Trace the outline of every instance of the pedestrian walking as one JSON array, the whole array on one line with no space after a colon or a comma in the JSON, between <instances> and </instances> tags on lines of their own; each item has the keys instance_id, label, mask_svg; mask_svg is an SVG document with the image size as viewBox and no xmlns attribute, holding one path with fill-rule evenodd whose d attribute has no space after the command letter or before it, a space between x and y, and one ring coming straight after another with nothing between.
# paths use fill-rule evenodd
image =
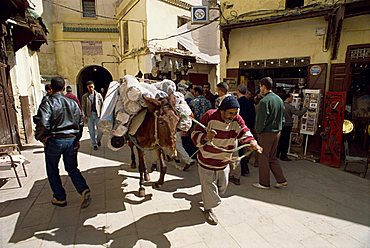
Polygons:
<instances>
[{"instance_id":1,"label":"pedestrian walking","mask_svg":"<svg viewBox=\"0 0 370 248\"><path fill-rule=\"evenodd\" d=\"M63 94L65 83L63 78L57 77L51 80L51 94L45 101L40 104L37 114L34 118L34 122L36 125L35 138L43 143L45 147L45 157L46 169L49 183L53 192L53 198L51 202L55 206L63 207L67 205L66 192L63 187L59 173L59 162L62 155L65 169L70 177L75 188L82 197L81 208L86 208L90 203L91 199L90 194L90 190L78 167L77 155L79 147L79 141L82 135L83 124L81 111L76 102L64 96Z\"/></svg>"},{"instance_id":2,"label":"pedestrian walking","mask_svg":"<svg viewBox=\"0 0 370 248\"><path fill-rule=\"evenodd\" d=\"M203 90L202 87L197 85L197 86L194 87L194 96L195 98L191 101L189 105L194 115L195 119L199 121L203 115L205 113L210 109L212 108L211 102L207 99L205 97L203 94Z\"/></svg>"},{"instance_id":3,"label":"pedestrian walking","mask_svg":"<svg viewBox=\"0 0 370 248\"><path fill-rule=\"evenodd\" d=\"M101 94L95 90L94 82L90 80L91 81L87 81L87 86L88 92L82 96L82 110L84 117L84 122L88 124L89 134L90 134L91 144L94 150L98 150L98 146L101 146L102 132L98 127L98 123L100 118L103 102L103 98ZM97 130L97 135L95 134Z\"/></svg>"},{"instance_id":4,"label":"pedestrian walking","mask_svg":"<svg viewBox=\"0 0 370 248\"><path fill-rule=\"evenodd\" d=\"M249 92L246 85L239 85L237 89L238 103L239 101L240 109L239 114L243 119L247 127L253 132L255 124L255 108L252 100L248 99L246 95L250 93ZM239 159L235 166L231 166L230 176L229 181L237 185L240 185L240 176L247 176L249 173L249 168L248 163L251 155L243 157L239 162ZM247 149L244 148L239 150L236 155L236 157L240 157L244 155Z\"/></svg>"},{"instance_id":5,"label":"pedestrian walking","mask_svg":"<svg viewBox=\"0 0 370 248\"><path fill-rule=\"evenodd\" d=\"M201 122L206 128L206 130L197 124L192 135L192 139L199 149L197 157L198 161L198 170L201 186L201 192L204 208L205 217L208 223L216 225L218 221L213 209L221 203L221 199L219 195L224 193L227 187L230 168L229 167L232 157L232 153L223 149L234 149L238 138L242 143L250 143L252 149L262 153L262 148L258 145L249 129L245 124L242 118L238 113L240 106L236 98L232 96L225 97L218 109L212 109L206 112L202 117Z\"/></svg>"},{"instance_id":6,"label":"pedestrian walking","mask_svg":"<svg viewBox=\"0 0 370 248\"><path fill-rule=\"evenodd\" d=\"M288 185L287 181L280 166L278 159L276 157L277 148L280 136L280 132L282 129L284 118L284 104L281 98L271 91L273 80L269 77L265 77L260 80L260 91L264 96L259 102L256 113L256 132L258 136L258 142L262 147L264 152L261 154L257 154L258 158L259 176L259 182L252 185L261 189L270 189L270 170L271 170L277 182L276 187L280 188Z\"/></svg>"},{"instance_id":7,"label":"pedestrian walking","mask_svg":"<svg viewBox=\"0 0 370 248\"><path fill-rule=\"evenodd\" d=\"M211 87L209 82L207 82L203 84L203 93L206 99L210 101L212 108L215 108L215 102L216 98L214 94L212 92L211 94L210 87Z\"/></svg>"},{"instance_id":8,"label":"pedestrian walking","mask_svg":"<svg viewBox=\"0 0 370 248\"><path fill-rule=\"evenodd\" d=\"M81 109L81 105L80 102L77 97L77 96L72 93L72 89L71 86L67 86L66 88L66 92L65 97L72 99L72 100L76 101L76 102Z\"/></svg>"}]
</instances>

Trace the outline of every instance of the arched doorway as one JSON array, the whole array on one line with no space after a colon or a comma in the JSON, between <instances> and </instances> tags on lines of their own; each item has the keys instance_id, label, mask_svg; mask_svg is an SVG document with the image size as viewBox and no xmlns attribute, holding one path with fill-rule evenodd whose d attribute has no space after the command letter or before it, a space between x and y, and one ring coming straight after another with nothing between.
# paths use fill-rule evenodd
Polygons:
<instances>
[{"instance_id":1,"label":"arched doorway","mask_svg":"<svg viewBox=\"0 0 370 248\"><path fill-rule=\"evenodd\" d=\"M76 79L77 85L78 96L80 100L82 96L82 95L87 92L86 82L90 80L94 82L95 86L95 90L101 93L103 93L103 98L109 86L109 83L113 80L112 76L109 71L102 67L97 65L92 65L84 68L80 71ZM102 92L103 90L104 88L104 92Z\"/></svg>"}]
</instances>

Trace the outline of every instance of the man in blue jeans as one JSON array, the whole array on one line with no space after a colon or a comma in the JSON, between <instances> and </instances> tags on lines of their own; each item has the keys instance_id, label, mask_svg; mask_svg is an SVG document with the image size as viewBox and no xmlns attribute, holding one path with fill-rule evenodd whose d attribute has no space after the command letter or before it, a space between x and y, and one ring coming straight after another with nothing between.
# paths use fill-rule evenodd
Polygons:
<instances>
[{"instance_id":1,"label":"man in blue jeans","mask_svg":"<svg viewBox=\"0 0 370 248\"><path fill-rule=\"evenodd\" d=\"M73 183L78 193L82 195L81 208L86 208L91 203L90 191L88 186L78 167L77 154L79 147L79 141L82 135L83 124L81 111L76 102L64 96L63 93L65 85L64 79L58 77L51 79L51 85L52 93L48 98L40 104L37 115L33 118L36 125L35 138L43 143L45 147L45 158L47 174L50 186L53 192L53 198L51 202L55 206L63 207L67 205L65 188L64 190L59 173L59 162L62 155L65 168Z\"/></svg>"},{"instance_id":2,"label":"man in blue jeans","mask_svg":"<svg viewBox=\"0 0 370 248\"><path fill-rule=\"evenodd\" d=\"M87 122L90 135L91 143L94 150L98 150L98 146L101 146L102 131L99 129L98 124L100 118L103 102L103 98L101 94L95 90L94 82L90 80L86 82L87 86L88 92L82 96L82 109L84 117L84 122ZM97 135L95 134L97 130Z\"/></svg>"}]
</instances>

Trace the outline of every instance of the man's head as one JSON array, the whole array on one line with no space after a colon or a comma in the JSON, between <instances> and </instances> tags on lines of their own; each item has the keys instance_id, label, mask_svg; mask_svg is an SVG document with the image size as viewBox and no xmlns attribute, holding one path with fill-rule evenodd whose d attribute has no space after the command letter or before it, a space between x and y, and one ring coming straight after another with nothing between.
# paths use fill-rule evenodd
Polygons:
<instances>
[{"instance_id":1,"label":"man's head","mask_svg":"<svg viewBox=\"0 0 370 248\"><path fill-rule=\"evenodd\" d=\"M222 96L226 95L229 89L229 88L226 82L221 82L216 85L216 89L218 94L218 96Z\"/></svg>"},{"instance_id":2,"label":"man's head","mask_svg":"<svg viewBox=\"0 0 370 248\"><path fill-rule=\"evenodd\" d=\"M233 96L227 96L221 103L218 109L220 110L222 120L228 123L232 122L238 114L240 106L238 100Z\"/></svg>"},{"instance_id":3,"label":"man's head","mask_svg":"<svg viewBox=\"0 0 370 248\"><path fill-rule=\"evenodd\" d=\"M90 80L86 82L88 91L91 95L94 91L95 86L93 81Z\"/></svg>"},{"instance_id":4,"label":"man's head","mask_svg":"<svg viewBox=\"0 0 370 248\"><path fill-rule=\"evenodd\" d=\"M72 92L72 90L71 86L67 85L69 86L66 86L66 91L67 93Z\"/></svg>"},{"instance_id":5,"label":"man's head","mask_svg":"<svg viewBox=\"0 0 370 248\"><path fill-rule=\"evenodd\" d=\"M293 95L290 93L288 93L282 97L282 99L284 102L291 103L293 99Z\"/></svg>"},{"instance_id":6,"label":"man's head","mask_svg":"<svg viewBox=\"0 0 370 248\"><path fill-rule=\"evenodd\" d=\"M237 93L238 97L245 96L248 90L247 91L247 86L245 85L239 85L237 89Z\"/></svg>"},{"instance_id":7,"label":"man's head","mask_svg":"<svg viewBox=\"0 0 370 248\"><path fill-rule=\"evenodd\" d=\"M50 86L53 93L56 93L64 90L65 84L65 82L63 78L59 77L55 77L51 79L51 83Z\"/></svg>"},{"instance_id":8,"label":"man's head","mask_svg":"<svg viewBox=\"0 0 370 248\"><path fill-rule=\"evenodd\" d=\"M51 90L50 84L45 84L45 90L47 93L47 95L50 95L52 92L52 88Z\"/></svg>"},{"instance_id":9,"label":"man's head","mask_svg":"<svg viewBox=\"0 0 370 248\"><path fill-rule=\"evenodd\" d=\"M265 95L267 93L271 91L272 86L273 82L271 78L269 77L265 77L260 80L260 90L261 94Z\"/></svg>"},{"instance_id":10,"label":"man's head","mask_svg":"<svg viewBox=\"0 0 370 248\"><path fill-rule=\"evenodd\" d=\"M205 96L209 91L210 93L210 84L211 83L207 82L203 84L203 92Z\"/></svg>"},{"instance_id":11,"label":"man's head","mask_svg":"<svg viewBox=\"0 0 370 248\"><path fill-rule=\"evenodd\" d=\"M198 85L194 86L194 96L197 96L195 97L202 95L203 95L203 90L202 86Z\"/></svg>"}]
</instances>

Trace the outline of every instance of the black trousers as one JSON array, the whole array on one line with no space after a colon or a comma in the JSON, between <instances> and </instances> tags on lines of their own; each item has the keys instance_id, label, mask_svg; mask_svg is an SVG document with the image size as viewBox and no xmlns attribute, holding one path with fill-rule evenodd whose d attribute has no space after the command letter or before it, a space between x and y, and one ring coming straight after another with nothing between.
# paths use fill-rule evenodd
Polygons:
<instances>
[{"instance_id":1,"label":"black trousers","mask_svg":"<svg viewBox=\"0 0 370 248\"><path fill-rule=\"evenodd\" d=\"M287 155L289 147L290 135L292 130L292 126L284 126L282 129L280 139L278 145L277 151L277 155L276 156L281 158L282 159L287 158Z\"/></svg>"}]
</instances>

